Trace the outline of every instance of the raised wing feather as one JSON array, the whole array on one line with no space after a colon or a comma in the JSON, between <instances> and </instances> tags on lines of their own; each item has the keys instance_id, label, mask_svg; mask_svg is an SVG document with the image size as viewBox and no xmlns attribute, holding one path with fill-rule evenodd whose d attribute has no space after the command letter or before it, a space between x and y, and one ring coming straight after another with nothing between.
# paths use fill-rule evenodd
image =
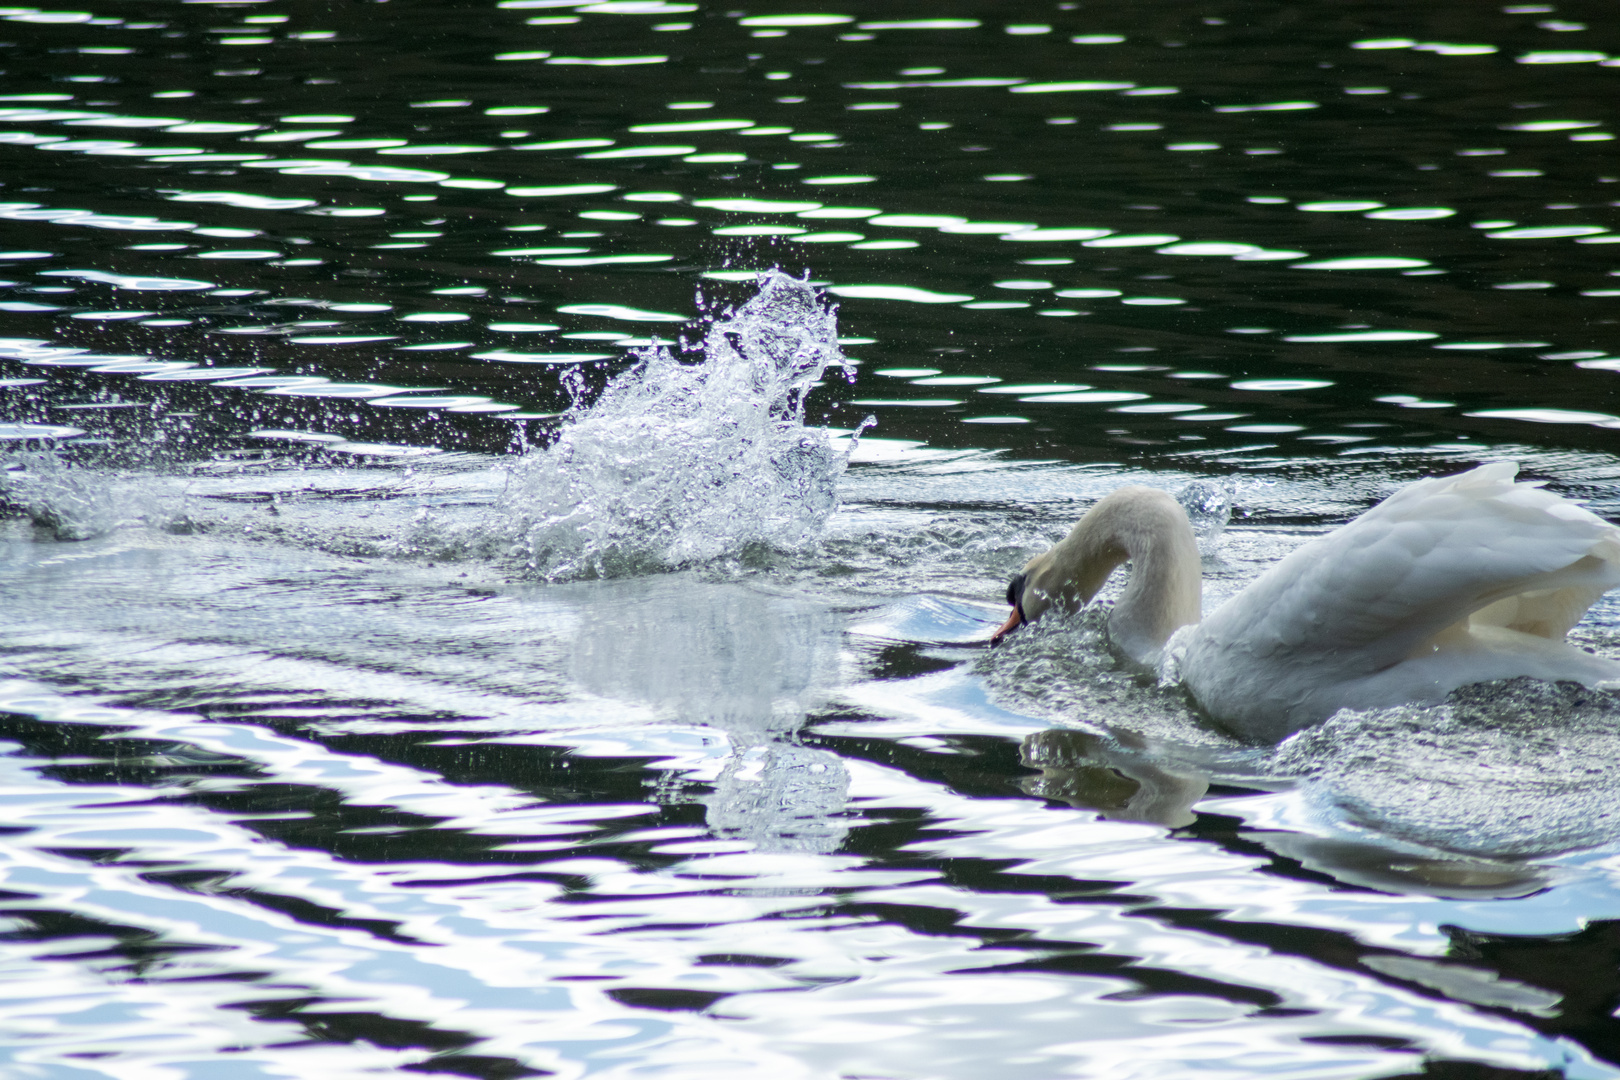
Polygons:
<instances>
[{"instance_id":1,"label":"raised wing feather","mask_svg":"<svg viewBox=\"0 0 1620 1080\"><path fill-rule=\"evenodd\" d=\"M1599 594L1620 584L1620 531L1589 512L1529 484L1515 484L1516 464L1496 462L1460 475L1412 483L1347 526L1296 550L1204 621L1201 633L1258 658L1306 653L1331 664L1335 659L1360 671L1375 671L1409 657L1419 646L1475 612L1509 597L1533 591L1544 595L1524 600L1526 614L1492 608L1490 621L1503 626L1545 625L1545 636L1560 636Z\"/></svg>"}]
</instances>

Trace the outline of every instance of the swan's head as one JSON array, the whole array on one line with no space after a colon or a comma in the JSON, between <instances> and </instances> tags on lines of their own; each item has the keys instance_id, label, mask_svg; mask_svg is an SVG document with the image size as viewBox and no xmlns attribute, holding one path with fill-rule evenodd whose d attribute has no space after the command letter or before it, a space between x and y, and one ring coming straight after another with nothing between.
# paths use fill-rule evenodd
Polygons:
<instances>
[{"instance_id":1,"label":"swan's head","mask_svg":"<svg viewBox=\"0 0 1620 1080\"><path fill-rule=\"evenodd\" d=\"M1008 619L992 636L989 643L991 647L997 646L1011 632L1028 620L1023 609L1024 595L1028 574L1021 572L1013 577L1009 583L1006 595L1006 599L1013 609Z\"/></svg>"},{"instance_id":2,"label":"swan's head","mask_svg":"<svg viewBox=\"0 0 1620 1080\"><path fill-rule=\"evenodd\" d=\"M1072 614L1091 602L1112 572L1129 559L1134 567L1132 578L1110 617L1110 633L1131 655L1156 653L1176 628L1200 620L1199 558L1192 529L1181 506L1169 494L1153 489L1128 485L1109 494L1093 505L1060 543L1030 560L1008 585L1007 599L1013 610L1006 622L990 637L994 646L1024 623L1035 621L1051 606Z\"/></svg>"}]
</instances>

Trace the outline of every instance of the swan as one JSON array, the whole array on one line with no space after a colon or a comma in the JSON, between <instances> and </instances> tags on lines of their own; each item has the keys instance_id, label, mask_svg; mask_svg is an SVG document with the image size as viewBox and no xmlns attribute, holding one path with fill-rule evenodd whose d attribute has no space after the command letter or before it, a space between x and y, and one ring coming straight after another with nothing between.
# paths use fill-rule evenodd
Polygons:
<instances>
[{"instance_id":1,"label":"swan","mask_svg":"<svg viewBox=\"0 0 1620 1080\"><path fill-rule=\"evenodd\" d=\"M1296 549L1202 621L1200 561L1190 523L1174 497L1152 488L1123 487L1098 500L1060 543L1029 561L1007 589L1013 613L991 639L992 646L1051 607L1072 612L1090 602L1116 567L1130 561L1130 577L1107 620L1110 642L1134 662L1182 683L1208 716L1249 738L1276 741L1343 708L1363 709L1440 701L1460 685L1516 677L1575 681L1597 688L1620 688L1620 664L1566 643L1565 634L1603 593L1620 585L1620 528L1531 482L1516 482L1517 463L1496 461L1463 473L1411 482L1353 521Z\"/></svg>"}]
</instances>

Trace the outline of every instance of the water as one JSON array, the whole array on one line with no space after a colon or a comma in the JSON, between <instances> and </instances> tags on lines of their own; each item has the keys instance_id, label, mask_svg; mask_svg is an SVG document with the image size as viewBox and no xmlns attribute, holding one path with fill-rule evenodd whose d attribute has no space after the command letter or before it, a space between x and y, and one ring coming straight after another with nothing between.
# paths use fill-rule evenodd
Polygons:
<instances>
[{"instance_id":1,"label":"water","mask_svg":"<svg viewBox=\"0 0 1620 1080\"><path fill-rule=\"evenodd\" d=\"M301 5L222 1L0 12L0 729L5 813L1 1071L18 1077L460 1075L893 1077L1602 1077L1620 1074L1620 796L1611 694L1521 682L1464 689L1442 706L1341 715L1276 747L1240 744L1113 659L1096 613L1031 625L991 654L1006 578L1112 487L1141 482L1176 492L1199 526L1207 611L1296 546L1413 479L1500 458L1614 518L1617 339L1613 14L1598 5L979 5L745 9L670 2ZM1585 648L1620 656L1620 600L1604 599L1573 635Z\"/></svg>"}]
</instances>

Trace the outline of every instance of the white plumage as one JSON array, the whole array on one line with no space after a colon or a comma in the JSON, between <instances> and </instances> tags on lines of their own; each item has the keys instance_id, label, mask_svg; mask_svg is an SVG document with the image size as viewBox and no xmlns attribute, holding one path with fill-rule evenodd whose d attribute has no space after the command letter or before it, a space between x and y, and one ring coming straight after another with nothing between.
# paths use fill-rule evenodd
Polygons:
<instances>
[{"instance_id":1,"label":"white plumage","mask_svg":"<svg viewBox=\"0 0 1620 1080\"><path fill-rule=\"evenodd\" d=\"M1620 530L1581 507L1528 483L1515 483L1517 464L1505 462L1408 485L1352 522L1295 550L1200 623L1197 555L1190 526L1176 501L1150 488L1122 488L1099 501L1056 548L1030 561L1008 592L1016 610L994 640L1053 604L1072 610L1090 601L1114 567L1130 558L1133 573L1108 622L1115 643L1140 664L1174 671L1209 715L1253 738L1278 739L1339 710L1442 700L1452 689L1474 682L1523 676L1598 685L1620 680L1620 664L1569 645L1563 637L1600 595L1620 585Z\"/></svg>"}]
</instances>

